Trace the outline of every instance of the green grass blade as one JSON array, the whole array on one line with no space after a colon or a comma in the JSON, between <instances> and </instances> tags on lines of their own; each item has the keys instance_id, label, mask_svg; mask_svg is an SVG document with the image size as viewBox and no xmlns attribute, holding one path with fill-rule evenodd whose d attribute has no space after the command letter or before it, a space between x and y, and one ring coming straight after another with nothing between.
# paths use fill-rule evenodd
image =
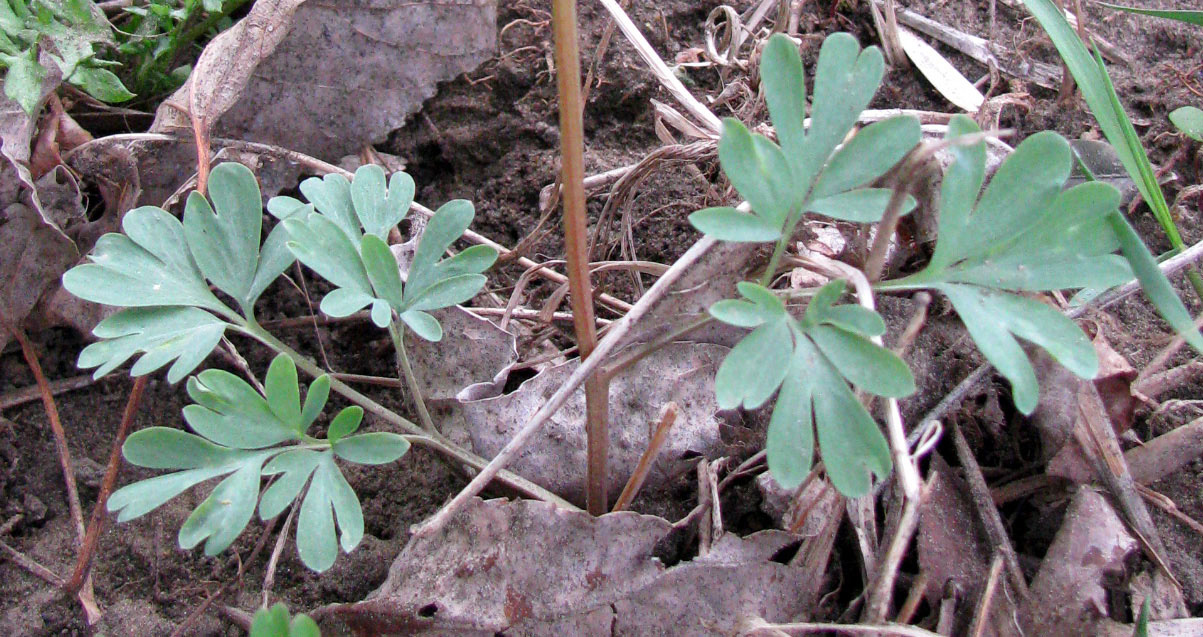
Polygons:
<instances>
[{"instance_id":1,"label":"green grass blade","mask_svg":"<svg viewBox=\"0 0 1203 637\"><path fill-rule=\"evenodd\" d=\"M1175 20L1196 25L1203 26L1203 11L1195 10L1172 10L1146 9L1100 2L1097 4L1113 9L1149 16Z\"/></svg>"}]
</instances>

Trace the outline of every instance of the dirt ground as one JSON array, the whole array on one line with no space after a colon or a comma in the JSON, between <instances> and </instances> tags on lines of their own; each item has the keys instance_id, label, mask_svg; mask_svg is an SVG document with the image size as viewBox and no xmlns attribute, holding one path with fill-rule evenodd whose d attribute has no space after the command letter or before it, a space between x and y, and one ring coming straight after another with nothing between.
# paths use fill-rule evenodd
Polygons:
<instances>
[{"instance_id":1,"label":"dirt ground","mask_svg":"<svg viewBox=\"0 0 1203 637\"><path fill-rule=\"evenodd\" d=\"M437 96L378 149L402 157L418 185L417 201L436 204L458 196L476 202L475 230L511 247L532 232L538 219L540 189L555 181L558 149L554 77L548 73L551 37L547 1L502 2L497 27L505 28L496 57L473 72L441 86ZM187 619L212 592L233 581L226 595L188 625L189 635L241 635L216 609L226 605L248 610L257 606L271 542L249 560L265 530L256 521L229 552L213 559L175 548L175 531L200 497L192 493L135 522L106 526L93 574L97 600L106 611L106 635L164 634ZM465 482L429 452L415 448L401 463L347 474L363 504L367 527L364 543L321 578L303 568L290 545L282 556L272 592L295 610L359 600L381 584L410 527L431 514ZM1203 153L1171 133L1166 113L1182 105L1203 103L1203 35L1187 26L1087 7L1089 26L1130 56L1130 61L1109 61L1116 87L1158 167L1173 159L1164 185L1170 202L1184 186L1203 182ZM70 520L50 428L40 402L5 410L0 421L0 523L21 516L3 539L58 573L73 566ZM592 174L637 162L662 144L653 130L652 99L671 101L617 32L599 68L585 112L587 173ZM630 206L638 259L669 263L698 238L685 216L715 202L694 174L681 165L658 170L641 188ZM1034 434L1010 404L1005 381L997 379L950 417L977 448L986 477L1000 484L1038 471ZM96 384L58 396L58 405L70 442L86 515L91 509L131 381L120 372ZM0 557L0 631L13 635L89 635L76 601L59 599L45 583ZM1035 21L999 2L993 33L989 25L987 0L910 2L910 8L960 30L994 40L1047 63L1057 59ZM1014 143L1039 130L1052 129L1071 139L1098 135L1081 99L1059 102L1055 92L1002 75L993 93L1026 93L1028 108L1005 107L998 124L1015 131ZM911 417L924 413L979 362L965 347L954 317L937 313L917 349L915 365L937 374L903 407ZM633 3L631 15L664 60L703 43L703 27L714 0ZM1135 298L1090 318L1137 370L1149 361L1172 336L1140 297ZM322 327L319 336L336 370L390 376L392 365L383 334L363 324ZM864 44L878 43L866 3L811 3L803 11L803 61L812 70L823 34L850 31ZM1156 509L1152 512L1193 615L1203 615L1203 556L1198 533ZM1025 564L1037 564L1055 532L1064 501L1026 500L1003 507L1003 514ZM954 109L912 69L892 68L870 108L905 108L949 112ZM1139 438L1148 439L1199 416L1197 381L1161 397L1180 401L1154 414L1144 408L1134 424ZM35 335L46 375L52 380L77 376L75 361L85 340L65 329ZM134 426L177 425L185 398L181 386L152 379ZM1154 486L1190 517L1203 520L1202 459ZM728 529L751 531L768 524L755 510L759 497L748 479L724 493ZM583 1L580 7L583 65L589 65L609 16L598 4ZM0 395L35 384L19 351L11 346L0 355ZM694 488L685 484L642 503L643 510L669 516L693 506ZM306 314L304 302L294 290L278 284L268 292L266 319ZM1179 226L1188 245L1203 238L1203 199L1196 197L1180 210ZM1132 218L1155 254L1170 247L1145 206ZM715 95L720 84L713 70L685 70L687 82L696 95ZM295 328L283 336L302 352L317 353L320 339L312 328ZM954 51L940 49L971 81L988 75L990 70ZM533 245L529 253L541 260L563 256L555 231ZM611 274L601 280L608 292L630 299L633 286L626 275ZM395 390L364 388L375 400L406 413ZM508 265L493 285L504 294L522 270ZM153 473L128 466L121 473L122 485ZM247 347L252 369L266 367L266 356ZM604 197L589 200L594 220L602 211ZM613 218L606 229L616 239L621 225ZM713 164L698 166L713 181L717 168ZM1147 5L1169 7L1182 3L1154 0ZM1183 293L1193 314L1200 304Z\"/></svg>"}]
</instances>

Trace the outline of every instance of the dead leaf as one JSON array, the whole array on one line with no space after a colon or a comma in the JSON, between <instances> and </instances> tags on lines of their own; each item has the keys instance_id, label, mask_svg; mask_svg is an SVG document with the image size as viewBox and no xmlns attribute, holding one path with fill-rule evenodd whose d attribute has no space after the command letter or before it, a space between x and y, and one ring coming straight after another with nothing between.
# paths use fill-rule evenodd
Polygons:
<instances>
[{"instance_id":1,"label":"dead leaf","mask_svg":"<svg viewBox=\"0 0 1203 637\"><path fill-rule=\"evenodd\" d=\"M243 20L213 40L206 48L188 82L158 110L152 132L165 132L190 127L186 112L208 123L214 135L279 145L333 162L380 139L404 123L436 90L437 83L469 71L496 53L496 0L449 3L427 0L357 0L333 3L310 0L260 0Z\"/></svg>"},{"instance_id":2,"label":"dead leaf","mask_svg":"<svg viewBox=\"0 0 1203 637\"><path fill-rule=\"evenodd\" d=\"M708 455L718 447L720 440L713 386L715 372L728 348L705 344L674 344L654 352L615 376L611 382L609 471L611 499L617 496L628 476L633 472L650 439L661 406L673 400L680 408L679 416L666 441L645 484L645 489L664 479L665 470L688 453ZM583 501L585 456L584 393L579 389L525 448L510 469L568 499ZM475 452L489 459L497 454L576 368L577 360L544 371L521 385L516 392L492 398L462 402L463 421Z\"/></svg>"},{"instance_id":3,"label":"dead leaf","mask_svg":"<svg viewBox=\"0 0 1203 637\"><path fill-rule=\"evenodd\" d=\"M0 213L0 281L0 315L13 324L22 324L47 290L57 288L61 274L78 261L79 256L74 243L55 227L48 224L42 216L24 204L11 202ZM10 337L6 330L0 330L0 348ZM53 184L53 174L47 176ZM77 198L73 201L78 208L79 203ZM54 196L47 200L57 202Z\"/></svg>"},{"instance_id":4,"label":"dead leaf","mask_svg":"<svg viewBox=\"0 0 1203 637\"><path fill-rule=\"evenodd\" d=\"M1097 635L1094 628L1098 619L1109 616L1106 582L1110 578L1123 577L1129 559L1137 554L1139 545L1104 496L1089 488L1081 488L1075 495L1065 516L1064 521L1031 584L1029 597L1020 614L1027 635Z\"/></svg>"},{"instance_id":5,"label":"dead leaf","mask_svg":"<svg viewBox=\"0 0 1203 637\"><path fill-rule=\"evenodd\" d=\"M434 405L455 400L457 393L470 385L494 380L498 374L506 372L518 358L514 335L501 329L489 320L474 315L460 307L451 307L432 312L443 326L444 338L438 343L427 342L408 331L406 338L406 348L426 399Z\"/></svg>"},{"instance_id":6,"label":"dead leaf","mask_svg":"<svg viewBox=\"0 0 1203 637\"><path fill-rule=\"evenodd\" d=\"M31 191L31 197L34 207L39 214L44 214L33 176L30 171L31 143L38 125L36 117L32 118L14 101L4 95L0 95L0 153L8 160L2 171L7 171L10 166L16 173L18 181L12 182L4 176L0 176L0 205L7 205L16 200L20 183ZM47 72L42 85L41 103L58 87L62 79L58 65L51 58L49 53L44 49L39 52L39 62ZM52 223L47 218L46 223Z\"/></svg>"},{"instance_id":7,"label":"dead leaf","mask_svg":"<svg viewBox=\"0 0 1203 637\"><path fill-rule=\"evenodd\" d=\"M908 29L900 26L898 32L902 46L907 56L930 82L932 86L954 105L970 113L976 113L986 99L979 90L969 81L933 47L921 39Z\"/></svg>"},{"instance_id":8,"label":"dead leaf","mask_svg":"<svg viewBox=\"0 0 1203 637\"><path fill-rule=\"evenodd\" d=\"M630 634L717 634L734 632L744 618L758 617L771 621L786 621L803 611L798 594L814 586L815 578L803 570L770 561L775 554L796 540L787 534L767 531L743 539L726 533L707 557L666 569L653 554L656 544L672 527L664 519L630 512L613 513L594 518L583 512L571 512L540 501L476 500L436 535L413 539L395 560L385 583L364 602L331 606L318 612L319 616L336 618L367 634L420 634L461 635L504 632L508 635Z\"/></svg>"}]
</instances>

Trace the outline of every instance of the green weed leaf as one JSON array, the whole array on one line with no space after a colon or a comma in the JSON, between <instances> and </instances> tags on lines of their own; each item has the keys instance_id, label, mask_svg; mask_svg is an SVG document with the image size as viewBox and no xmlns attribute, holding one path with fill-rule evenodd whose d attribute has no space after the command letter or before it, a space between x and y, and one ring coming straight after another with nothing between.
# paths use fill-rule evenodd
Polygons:
<instances>
[{"instance_id":1,"label":"green weed leaf","mask_svg":"<svg viewBox=\"0 0 1203 637\"><path fill-rule=\"evenodd\" d=\"M1197 141L1203 142L1203 110L1192 106L1185 106L1172 111L1169 115L1170 120L1178 130Z\"/></svg>"},{"instance_id":2,"label":"green weed leaf","mask_svg":"<svg viewBox=\"0 0 1203 637\"><path fill-rule=\"evenodd\" d=\"M364 412L360 407L347 407L332 419L326 440L309 437L304 433L320 412L329 394L329 377L319 377L309 389L302 407L295 365L289 357L280 354L271 364L264 380L265 396L242 379L220 370L208 370L188 380L188 393L195 403L184 408L185 419L194 433L156 426L131 434L123 446L123 455L133 465L177 471L122 487L109 499L108 506L123 522L144 515L190 488L217 477L226 476L186 520L179 533L179 545L187 550L205 541L205 554L212 555L226 549L248 524L258 503L260 519L267 520L279 515L309 487L301 507L297 541L302 561L313 570L322 571L332 564L340 546L345 553L353 549L363 536L363 518L358 499L334 461L335 457L362 464L381 464L397 460L410 448L406 438L389 432L356 433ZM261 480L264 475L279 477L259 496ZM334 517L342 533L335 537Z\"/></svg>"},{"instance_id":3,"label":"green weed leaf","mask_svg":"<svg viewBox=\"0 0 1203 637\"><path fill-rule=\"evenodd\" d=\"M1035 409L1039 393L1035 373L1016 337L1040 346L1079 377L1094 378L1098 363L1092 344L1074 323L1049 305L1008 292L1108 287L1131 280L1133 273L1128 261L1114 253L1122 243L1106 220L1119 203L1118 191L1107 185L1092 182L1062 191L1072 162L1069 146L1060 136L1046 131L1027 138L1004 162L978 201L977 196L984 174L984 143L952 146L955 162L946 172L942 186L938 241L931 261L925 270L896 282L887 282L882 288L930 287L945 292L983 354L1012 383L1015 405L1025 414ZM949 140L979 131L967 117L957 115L949 125Z\"/></svg>"},{"instance_id":4,"label":"green weed leaf","mask_svg":"<svg viewBox=\"0 0 1203 637\"><path fill-rule=\"evenodd\" d=\"M845 287L841 280L826 285L813 298L801 322L792 318L772 291L747 281L737 285L744 300L724 300L711 307L712 316L736 326L756 328L731 350L716 374L716 394L720 408L758 408L780 388L769 426L766 444L770 472L783 487L794 488L803 480L811 467L816 430L829 477L841 492L850 496L864 495L870 487L869 472L883 478L892 466L887 445L875 422L852 393L849 383L876 395L899 397L915 392L914 379L903 360L868 339L885 331L884 321L873 311L857 306L833 305Z\"/></svg>"},{"instance_id":5,"label":"green weed leaf","mask_svg":"<svg viewBox=\"0 0 1203 637\"><path fill-rule=\"evenodd\" d=\"M307 213L302 202L289 198L274 198L267 207L275 214L288 217L283 223L291 238L287 245L300 261L337 286L321 301L321 310L330 316L346 316L369 306L371 319L379 327L390 327L397 315L421 337L433 341L441 340L442 330L436 319L422 312L463 303L479 293L486 280L481 274L494 264L498 253L488 246L474 246L450 258L439 260L443 253L464 233L475 214L471 202L456 200L443 205L429 220L409 269L407 281L403 284L396 259L386 242L387 232L404 218L413 200L414 185L411 177L397 172L389 179L386 191L384 172L376 165L359 168L352 182L337 176L306 180L300 188L316 211Z\"/></svg>"},{"instance_id":6,"label":"green weed leaf","mask_svg":"<svg viewBox=\"0 0 1203 637\"><path fill-rule=\"evenodd\" d=\"M196 193L190 195L182 223L165 210L147 205L127 212L122 220L122 233L109 233L100 238L85 264L74 267L63 275L63 287L76 296L92 302L127 308L99 324L93 333L101 339L83 350L79 363L82 368L97 367L96 377L102 377L138 353L143 354L130 372L134 377L152 372L174 360L167 379L174 384L187 375L210 354L227 328L243 326L253 315L253 304L266 289L295 260L284 244L286 232L278 226L261 246L262 206L260 191L250 170L237 163L223 163L213 168L208 186L213 203ZM210 283L235 299L241 312L233 310L210 292Z\"/></svg>"},{"instance_id":7,"label":"green weed leaf","mask_svg":"<svg viewBox=\"0 0 1203 637\"><path fill-rule=\"evenodd\" d=\"M884 67L880 52L873 46L862 51L854 38L844 33L828 37L821 50L816 76L812 122L808 131L804 127L806 96L804 74L797 48L789 38L779 34L770 38L761 60L761 79L770 113L781 147L733 119L725 119L718 147L719 160L730 182L752 208L752 214L741 213L732 208L710 208L693 213L689 218L694 227L715 239L743 242L775 241L793 228L802 212L814 212L842 220L869 222L880 220L890 196L890 191L866 187L904 157L919 142L921 130L913 117L897 117L869 125L835 153L880 85ZM908 196L906 212L916 204Z\"/></svg>"}]
</instances>

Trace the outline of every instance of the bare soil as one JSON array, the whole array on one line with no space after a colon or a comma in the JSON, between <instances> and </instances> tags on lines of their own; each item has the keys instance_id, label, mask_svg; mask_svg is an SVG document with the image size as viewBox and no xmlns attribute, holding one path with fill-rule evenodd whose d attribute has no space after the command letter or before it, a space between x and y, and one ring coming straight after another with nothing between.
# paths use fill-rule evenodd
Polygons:
<instances>
[{"instance_id":1,"label":"bare soil","mask_svg":"<svg viewBox=\"0 0 1203 637\"><path fill-rule=\"evenodd\" d=\"M435 204L461 196L477 203L476 230L510 247L532 232L538 219L540 190L556 179L558 144L554 77L548 70L551 37L547 1L503 3L497 22L504 31L497 56L470 75L445 83L419 114L379 149L403 157L419 186L418 201ZM187 619L210 594L233 581L228 593L186 628L187 635L241 635L216 612L223 604L248 610L257 606L274 532L253 560L249 557L266 530L255 522L229 552L212 559L176 548L174 533L199 498L190 494L137 521L106 526L92 576L107 635L164 634ZM465 482L430 453L415 448L401 463L348 475L364 506L368 533L362 546L320 578L303 568L290 544L281 558L272 593L296 609L362 599L382 582L410 527L432 513ZM1203 36L1188 27L1150 18L1116 14L1089 5L1088 25L1131 57L1130 62L1109 62L1115 83L1157 166L1173 161L1165 186L1168 198L1202 179L1200 148L1171 133L1166 114L1184 104L1203 104ZM60 574L73 566L71 526L53 439L40 402L6 410L0 420L0 522L21 516L3 540ZM587 171L591 174L634 163L662 144L654 133L651 99L671 102L617 31L602 62L585 111ZM715 202L697 176L680 164L656 171L630 203L638 259L669 263L699 237L685 219L690 212ZM1005 383L997 379L950 417L978 448L985 475L1000 482L1038 471L1037 438L1010 404ZM58 398L87 516L92 506L131 382L120 373ZM89 635L76 601L59 599L43 582L0 557L0 632L13 635ZM1036 60L1057 60L1035 21L999 2L994 30L989 26L987 0L910 3L914 10L954 27L1017 49ZM913 361L932 376L905 408L912 418L930 408L977 364L952 316L936 313ZM1082 100L1058 101L1056 93L1003 75L993 92L1029 94L1030 109L1004 108L998 123L1015 131L1013 143L1046 128L1072 138L1098 135ZM293 345L316 356L323 345L334 369L351 373L391 375L391 360L381 334L368 326L344 325L291 331L284 335ZM703 42L702 27L716 0L673 0L633 4L631 15L665 61ZM1141 298L1089 318L1139 370L1171 337ZM878 42L866 3L808 3L803 11L804 63L812 69L823 34L848 30L865 44ZM1194 615L1203 614L1203 573L1197 533L1154 508L1153 513ZM1035 565L1055 533L1057 504L1020 502L1003 510L1021 554ZM913 69L893 68L871 107L953 110ZM74 363L84 340L65 330L36 334L44 372L52 380L79 375ZM134 427L178 424L185 397L181 388L156 379L150 384ZM1203 459L1155 485L1187 515L1203 520ZM1198 383L1174 390L1184 404L1151 417L1143 411L1134 429L1145 440L1196 417ZM729 529L749 531L768 525L748 480L725 493ZM609 16L597 4L584 2L581 7L583 66L591 63ZM0 395L35 384L18 350L10 348L0 355ZM670 516L694 505L694 488L684 484L641 503L644 511ZM269 318L303 315L308 309L297 292L280 284L268 293ZM1188 245L1203 238L1199 197L1180 209L1179 226ZM1132 218L1155 253L1170 247L1143 204ZM713 70L686 70L695 95L716 94L720 84ZM540 259L562 258L562 248L554 229L529 252ZM990 70L950 50L940 49L971 80L988 75ZM630 299L630 278L615 274L601 280L607 291ZM395 390L364 388L377 400L405 413ZM151 472L127 466L122 471L122 484L150 476ZM248 347L252 369L266 367L264 355ZM716 165L697 165L707 180L717 182ZM521 269L508 265L499 285L516 279ZM589 211L597 219L605 199L594 196ZM616 217L606 228L615 239L621 227ZM1148 6L1174 6L1169 0L1151 0ZM1200 305L1182 289L1193 313Z\"/></svg>"}]
</instances>

